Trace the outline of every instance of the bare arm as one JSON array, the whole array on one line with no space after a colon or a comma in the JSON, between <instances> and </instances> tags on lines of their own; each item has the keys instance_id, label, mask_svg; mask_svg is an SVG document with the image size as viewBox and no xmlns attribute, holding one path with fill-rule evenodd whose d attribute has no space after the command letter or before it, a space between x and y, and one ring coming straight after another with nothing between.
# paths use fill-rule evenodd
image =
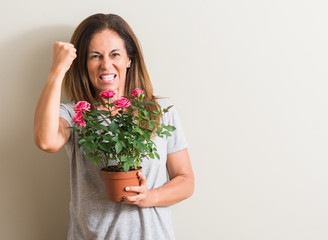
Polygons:
<instances>
[{"instance_id":1,"label":"bare arm","mask_svg":"<svg viewBox=\"0 0 328 240\"><path fill-rule=\"evenodd\" d=\"M193 194L194 188L194 177L189 156L187 149L182 150L168 155L167 160L167 168L170 180L167 184L160 188L153 190L155 197L154 206L166 206L174 204L179 202L189 197Z\"/></svg>"},{"instance_id":2,"label":"bare arm","mask_svg":"<svg viewBox=\"0 0 328 240\"><path fill-rule=\"evenodd\" d=\"M59 117L59 113L61 89L62 82L65 74L76 56L76 51L73 45L69 43L59 42L54 43L54 58L52 66L45 85L41 94L36 108L34 122L34 140L36 145L42 150L48 152L55 152L62 148L67 141L70 135L69 125L67 121Z\"/></svg>"},{"instance_id":3,"label":"bare arm","mask_svg":"<svg viewBox=\"0 0 328 240\"><path fill-rule=\"evenodd\" d=\"M170 181L162 187L154 189L147 189L146 182L146 177L142 174L139 175L141 182L139 187L129 187L131 191L138 192L139 195L131 197L127 197L124 201L125 203L134 204L143 207L163 206L167 206L175 204L191 196L194 190L194 177L189 156L187 149L182 150L168 155L167 160L167 168L170 179Z\"/></svg>"}]
</instances>

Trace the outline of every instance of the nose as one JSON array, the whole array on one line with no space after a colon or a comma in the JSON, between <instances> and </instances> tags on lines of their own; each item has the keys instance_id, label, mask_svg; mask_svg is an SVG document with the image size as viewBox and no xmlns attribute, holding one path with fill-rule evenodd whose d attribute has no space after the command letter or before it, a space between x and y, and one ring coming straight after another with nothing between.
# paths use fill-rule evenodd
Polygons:
<instances>
[{"instance_id":1,"label":"nose","mask_svg":"<svg viewBox=\"0 0 328 240\"><path fill-rule=\"evenodd\" d=\"M104 56L106 57L103 57L101 65L101 68L107 70L112 66L112 62L111 60L108 56Z\"/></svg>"}]
</instances>

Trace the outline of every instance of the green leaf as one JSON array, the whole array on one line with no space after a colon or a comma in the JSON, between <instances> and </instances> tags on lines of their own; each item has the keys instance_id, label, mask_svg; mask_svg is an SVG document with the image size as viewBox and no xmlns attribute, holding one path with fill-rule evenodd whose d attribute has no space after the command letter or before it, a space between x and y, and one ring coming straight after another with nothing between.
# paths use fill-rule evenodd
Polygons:
<instances>
[{"instance_id":1,"label":"green leaf","mask_svg":"<svg viewBox=\"0 0 328 240\"><path fill-rule=\"evenodd\" d=\"M108 131L108 127L103 125L99 125L100 128L105 131Z\"/></svg>"},{"instance_id":2,"label":"green leaf","mask_svg":"<svg viewBox=\"0 0 328 240\"><path fill-rule=\"evenodd\" d=\"M159 158L160 160L160 157L158 153L156 152L154 153L158 160Z\"/></svg>"},{"instance_id":3,"label":"green leaf","mask_svg":"<svg viewBox=\"0 0 328 240\"><path fill-rule=\"evenodd\" d=\"M151 133L153 133L149 130L148 130L144 132L144 135L143 135L146 140L150 140L151 136Z\"/></svg>"},{"instance_id":4,"label":"green leaf","mask_svg":"<svg viewBox=\"0 0 328 240\"><path fill-rule=\"evenodd\" d=\"M143 143L145 140L146 139L142 136L139 136L137 139L138 142Z\"/></svg>"},{"instance_id":5,"label":"green leaf","mask_svg":"<svg viewBox=\"0 0 328 240\"><path fill-rule=\"evenodd\" d=\"M111 144L109 143L103 143L103 142L99 144L100 149L106 152L110 152L110 148Z\"/></svg>"},{"instance_id":6,"label":"green leaf","mask_svg":"<svg viewBox=\"0 0 328 240\"><path fill-rule=\"evenodd\" d=\"M93 135L89 136L85 139L89 142L92 141L95 139L95 136Z\"/></svg>"},{"instance_id":7,"label":"green leaf","mask_svg":"<svg viewBox=\"0 0 328 240\"><path fill-rule=\"evenodd\" d=\"M172 132L172 131L176 130L176 127L169 125L168 126L164 126L165 130L166 128L167 130Z\"/></svg>"},{"instance_id":8,"label":"green leaf","mask_svg":"<svg viewBox=\"0 0 328 240\"><path fill-rule=\"evenodd\" d=\"M127 147L126 146L125 142L124 141L120 141L120 143L121 143L123 148Z\"/></svg>"},{"instance_id":9,"label":"green leaf","mask_svg":"<svg viewBox=\"0 0 328 240\"><path fill-rule=\"evenodd\" d=\"M125 162L123 165L123 169L125 173L129 171L130 166L128 162Z\"/></svg>"},{"instance_id":10,"label":"green leaf","mask_svg":"<svg viewBox=\"0 0 328 240\"><path fill-rule=\"evenodd\" d=\"M116 141L115 148L117 154L120 153L123 148L121 143L119 140L117 143Z\"/></svg>"},{"instance_id":11,"label":"green leaf","mask_svg":"<svg viewBox=\"0 0 328 240\"><path fill-rule=\"evenodd\" d=\"M138 141L137 147L139 148L140 152L145 152L147 149L147 147L143 144L139 142Z\"/></svg>"},{"instance_id":12,"label":"green leaf","mask_svg":"<svg viewBox=\"0 0 328 240\"><path fill-rule=\"evenodd\" d=\"M81 147L81 146L86 140L84 138L80 138L78 142L79 147Z\"/></svg>"},{"instance_id":13,"label":"green leaf","mask_svg":"<svg viewBox=\"0 0 328 240\"><path fill-rule=\"evenodd\" d=\"M87 158L91 158L95 155L93 153L89 153L84 156Z\"/></svg>"},{"instance_id":14,"label":"green leaf","mask_svg":"<svg viewBox=\"0 0 328 240\"><path fill-rule=\"evenodd\" d=\"M164 111L162 112L166 113L170 110L169 109L173 107L173 105L172 105L168 107L162 110Z\"/></svg>"},{"instance_id":15,"label":"green leaf","mask_svg":"<svg viewBox=\"0 0 328 240\"><path fill-rule=\"evenodd\" d=\"M156 131L157 134L160 134L162 132L163 128L162 127L158 127Z\"/></svg>"},{"instance_id":16,"label":"green leaf","mask_svg":"<svg viewBox=\"0 0 328 240\"><path fill-rule=\"evenodd\" d=\"M160 115L159 111L154 110L153 109L150 113L155 116L156 116Z\"/></svg>"},{"instance_id":17,"label":"green leaf","mask_svg":"<svg viewBox=\"0 0 328 240\"><path fill-rule=\"evenodd\" d=\"M130 165L130 166L133 165L134 162L134 158L133 157L129 157L128 162Z\"/></svg>"},{"instance_id":18,"label":"green leaf","mask_svg":"<svg viewBox=\"0 0 328 240\"><path fill-rule=\"evenodd\" d=\"M151 101L147 101L144 103L148 104L152 104L155 105L155 103Z\"/></svg>"},{"instance_id":19,"label":"green leaf","mask_svg":"<svg viewBox=\"0 0 328 240\"><path fill-rule=\"evenodd\" d=\"M153 153L150 152L149 155L150 158L153 159L155 158Z\"/></svg>"},{"instance_id":20,"label":"green leaf","mask_svg":"<svg viewBox=\"0 0 328 240\"><path fill-rule=\"evenodd\" d=\"M100 135L97 133L93 133L92 135L94 138L95 139L99 138ZM98 129L97 128L97 130L98 130Z\"/></svg>"},{"instance_id":21,"label":"green leaf","mask_svg":"<svg viewBox=\"0 0 328 240\"><path fill-rule=\"evenodd\" d=\"M121 159L122 162L125 162L129 159L125 156L122 156Z\"/></svg>"},{"instance_id":22,"label":"green leaf","mask_svg":"<svg viewBox=\"0 0 328 240\"><path fill-rule=\"evenodd\" d=\"M100 159L96 157L97 158L93 158L93 160L92 160L95 166L96 164L96 167L99 163L99 161Z\"/></svg>"},{"instance_id":23,"label":"green leaf","mask_svg":"<svg viewBox=\"0 0 328 240\"><path fill-rule=\"evenodd\" d=\"M143 112L145 117L148 119L149 119L149 114L147 110L144 110Z\"/></svg>"},{"instance_id":24,"label":"green leaf","mask_svg":"<svg viewBox=\"0 0 328 240\"><path fill-rule=\"evenodd\" d=\"M85 147L86 148L92 150L93 146L93 142L91 141L86 141L84 145Z\"/></svg>"},{"instance_id":25,"label":"green leaf","mask_svg":"<svg viewBox=\"0 0 328 240\"><path fill-rule=\"evenodd\" d=\"M138 109L140 108L134 105L131 105L131 108L134 109Z\"/></svg>"},{"instance_id":26,"label":"green leaf","mask_svg":"<svg viewBox=\"0 0 328 240\"><path fill-rule=\"evenodd\" d=\"M135 131L135 133L139 133L139 134L143 135L143 131L139 128L135 128L131 131L134 133Z\"/></svg>"},{"instance_id":27,"label":"green leaf","mask_svg":"<svg viewBox=\"0 0 328 240\"><path fill-rule=\"evenodd\" d=\"M104 135L103 138L105 140L110 141L114 138L110 135L108 134L106 135Z\"/></svg>"},{"instance_id":28,"label":"green leaf","mask_svg":"<svg viewBox=\"0 0 328 240\"><path fill-rule=\"evenodd\" d=\"M96 142L95 141L92 145L91 150L95 150L98 146L98 143Z\"/></svg>"},{"instance_id":29,"label":"green leaf","mask_svg":"<svg viewBox=\"0 0 328 240\"><path fill-rule=\"evenodd\" d=\"M99 113L94 115L96 116L105 115L105 116L109 114L109 112L105 110L98 110L97 113Z\"/></svg>"},{"instance_id":30,"label":"green leaf","mask_svg":"<svg viewBox=\"0 0 328 240\"><path fill-rule=\"evenodd\" d=\"M119 133L120 131L118 129L118 124L116 122L112 122L109 126L111 132L115 133Z\"/></svg>"},{"instance_id":31,"label":"green leaf","mask_svg":"<svg viewBox=\"0 0 328 240\"><path fill-rule=\"evenodd\" d=\"M170 132L166 131L164 131L163 134L167 136L172 136Z\"/></svg>"},{"instance_id":32,"label":"green leaf","mask_svg":"<svg viewBox=\"0 0 328 240\"><path fill-rule=\"evenodd\" d=\"M134 169L137 169L139 165L139 162L137 160L133 165Z\"/></svg>"}]
</instances>

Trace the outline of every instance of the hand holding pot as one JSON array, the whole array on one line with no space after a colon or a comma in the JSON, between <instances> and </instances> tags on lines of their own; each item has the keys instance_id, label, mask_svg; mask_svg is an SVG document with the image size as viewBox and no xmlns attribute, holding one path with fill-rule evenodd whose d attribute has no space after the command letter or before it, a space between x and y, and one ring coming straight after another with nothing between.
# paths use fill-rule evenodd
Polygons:
<instances>
[{"instance_id":1,"label":"hand holding pot","mask_svg":"<svg viewBox=\"0 0 328 240\"><path fill-rule=\"evenodd\" d=\"M135 196L125 197L122 198L122 202L126 203L127 204L131 204L136 205L140 207L152 207L154 206L155 198L154 190L150 189L147 188L146 183L146 179L145 175L140 172L139 171L138 175L140 179L140 186L128 186L124 189L128 192L135 192L139 194Z\"/></svg>"}]
</instances>

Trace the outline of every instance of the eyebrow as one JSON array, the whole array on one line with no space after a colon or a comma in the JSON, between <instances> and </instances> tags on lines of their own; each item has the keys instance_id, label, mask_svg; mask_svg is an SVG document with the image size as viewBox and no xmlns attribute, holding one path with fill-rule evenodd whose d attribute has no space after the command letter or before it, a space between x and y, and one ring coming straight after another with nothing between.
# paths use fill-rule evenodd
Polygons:
<instances>
[{"instance_id":1,"label":"eyebrow","mask_svg":"<svg viewBox=\"0 0 328 240\"><path fill-rule=\"evenodd\" d=\"M100 55L102 54L98 51L90 51L89 54L92 53L100 54ZM112 53L116 51L121 51L118 49L114 49L109 53Z\"/></svg>"}]
</instances>

